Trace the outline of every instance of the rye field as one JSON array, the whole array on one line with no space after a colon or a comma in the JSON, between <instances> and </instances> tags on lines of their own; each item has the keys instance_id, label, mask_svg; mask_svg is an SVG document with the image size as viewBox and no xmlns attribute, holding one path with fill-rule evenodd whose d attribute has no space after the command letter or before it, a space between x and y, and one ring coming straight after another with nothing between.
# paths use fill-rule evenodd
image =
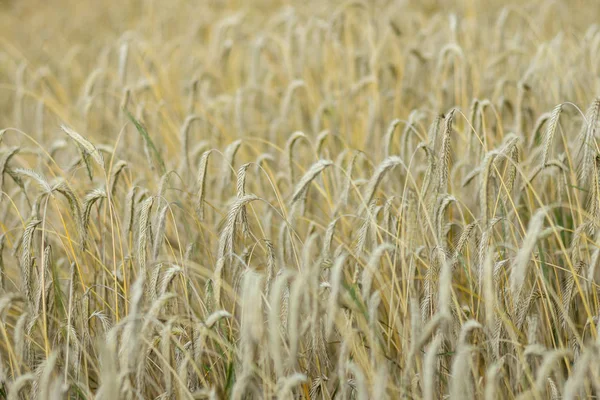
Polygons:
<instances>
[{"instance_id":1,"label":"rye field","mask_svg":"<svg viewBox=\"0 0 600 400\"><path fill-rule=\"evenodd\" d=\"M104 0L1 0L0 5L0 399L162 400L189 399L584 399L600 397L600 1L593 0L305 0Z\"/></svg>"}]
</instances>

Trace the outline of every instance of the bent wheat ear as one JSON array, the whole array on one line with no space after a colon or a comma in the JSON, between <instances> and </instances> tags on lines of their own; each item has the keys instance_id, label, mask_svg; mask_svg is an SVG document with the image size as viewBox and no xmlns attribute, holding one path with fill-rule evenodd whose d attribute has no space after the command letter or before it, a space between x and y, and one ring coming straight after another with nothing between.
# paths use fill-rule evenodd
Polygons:
<instances>
[{"instance_id":1,"label":"bent wheat ear","mask_svg":"<svg viewBox=\"0 0 600 400\"><path fill-rule=\"evenodd\" d=\"M377 229L376 220L378 212L378 209L376 200L373 200L369 205L363 223L359 229L357 241L355 249L356 255L361 255L365 248L368 237Z\"/></svg>"},{"instance_id":2,"label":"bent wheat ear","mask_svg":"<svg viewBox=\"0 0 600 400\"><path fill-rule=\"evenodd\" d=\"M358 157L358 153L354 153L347 167L346 172L347 177L348 178L344 177L344 183L342 189L342 191L340 195L339 200L336 206L336 213L344 206L348 204L349 194L350 196L350 190L352 186L352 176L355 164Z\"/></svg>"},{"instance_id":3,"label":"bent wheat ear","mask_svg":"<svg viewBox=\"0 0 600 400\"><path fill-rule=\"evenodd\" d=\"M110 191L111 195L114 195L119 176L120 176L122 172L128 165L128 163L122 160L120 160L114 164L112 170L113 170L112 175L111 183L111 187Z\"/></svg>"},{"instance_id":4,"label":"bent wheat ear","mask_svg":"<svg viewBox=\"0 0 600 400\"><path fill-rule=\"evenodd\" d=\"M228 257L232 256L236 222L242 209L250 202L261 199L257 196L253 195L245 195L234 202L227 215L226 223L219 241L218 254L218 258Z\"/></svg>"},{"instance_id":5,"label":"bent wheat ear","mask_svg":"<svg viewBox=\"0 0 600 400\"><path fill-rule=\"evenodd\" d=\"M44 177L40 174L30 169L22 168L17 168L12 171L18 176L23 176L31 178L36 181L41 188L42 188L44 193L48 194L52 192L52 187Z\"/></svg>"},{"instance_id":6,"label":"bent wheat ear","mask_svg":"<svg viewBox=\"0 0 600 400\"><path fill-rule=\"evenodd\" d=\"M341 253L335 260L331 272L330 279L331 291L329 295L326 312L327 314L327 319L325 333L327 339L332 335L339 307L338 306L338 301L343 283L343 267L348 256L348 253Z\"/></svg>"},{"instance_id":7,"label":"bent wheat ear","mask_svg":"<svg viewBox=\"0 0 600 400\"><path fill-rule=\"evenodd\" d=\"M122 341L121 359L122 365L126 365L130 370L134 371L136 361L139 360L140 341L141 337L139 330L141 323L140 315L142 310L145 280L146 280L146 272L142 269L131 287L130 302L130 313L127 318L122 336Z\"/></svg>"},{"instance_id":8,"label":"bent wheat ear","mask_svg":"<svg viewBox=\"0 0 600 400\"><path fill-rule=\"evenodd\" d=\"M545 391L547 377L548 379L553 369L559 367L558 363L561 359L568 358L571 354L568 349L556 349L558 350L547 351L544 355L542 364L536 376L535 383L537 391L542 395Z\"/></svg>"},{"instance_id":9,"label":"bent wheat ear","mask_svg":"<svg viewBox=\"0 0 600 400\"><path fill-rule=\"evenodd\" d=\"M504 358L501 358L500 360L494 363L489 367L487 369L485 376L487 383L484 392L484 400L495 400L497 397L497 393L499 376L503 366L504 362Z\"/></svg>"},{"instance_id":10,"label":"bent wheat ear","mask_svg":"<svg viewBox=\"0 0 600 400\"><path fill-rule=\"evenodd\" d=\"M260 343L264 331L263 310L261 296L263 281L262 275L249 269L243 273L241 292L242 298L246 300L242 306L241 333L243 345L253 346Z\"/></svg>"},{"instance_id":11,"label":"bent wheat ear","mask_svg":"<svg viewBox=\"0 0 600 400\"><path fill-rule=\"evenodd\" d=\"M102 188L96 188L85 197L83 205L83 223L85 235L83 239L87 238L87 232L89 224L89 220L92 208L95 202L96 202L107 197L106 191Z\"/></svg>"},{"instance_id":12,"label":"bent wheat ear","mask_svg":"<svg viewBox=\"0 0 600 400\"><path fill-rule=\"evenodd\" d=\"M438 247L437 252L439 255L441 267L439 279L438 308L443 315L451 315L452 301L452 287L453 275L452 266L446 257L442 249Z\"/></svg>"},{"instance_id":13,"label":"bent wheat ear","mask_svg":"<svg viewBox=\"0 0 600 400\"><path fill-rule=\"evenodd\" d=\"M212 313L212 314L207 317L204 323L206 327L210 329L218 322L222 319L227 318L231 318L232 316L233 315L228 312L223 310L219 310Z\"/></svg>"},{"instance_id":14,"label":"bent wheat ear","mask_svg":"<svg viewBox=\"0 0 600 400\"><path fill-rule=\"evenodd\" d=\"M467 339L469 334L474 330L478 329L482 329L483 327L478 321L474 320L468 320L462 325L458 341L458 344L463 346L468 344Z\"/></svg>"},{"instance_id":15,"label":"bent wheat ear","mask_svg":"<svg viewBox=\"0 0 600 400\"><path fill-rule=\"evenodd\" d=\"M237 190L237 198L241 198L246 195L245 191L245 187L247 170L250 166L250 163L243 164L238 170L237 177L237 182L236 186ZM241 210L240 221L242 225L242 229L244 234L249 234L249 226L246 207L244 205Z\"/></svg>"},{"instance_id":16,"label":"bent wheat ear","mask_svg":"<svg viewBox=\"0 0 600 400\"><path fill-rule=\"evenodd\" d=\"M274 277L275 273L276 263L276 254L275 249L273 243L269 240L265 240L265 245L267 252L267 270L265 288L265 294L268 295L271 289L271 282Z\"/></svg>"},{"instance_id":17,"label":"bent wheat ear","mask_svg":"<svg viewBox=\"0 0 600 400\"><path fill-rule=\"evenodd\" d=\"M280 376L284 371L283 353L281 343L281 338L283 334L283 329L282 322L286 324L286 321L281 321L282 300L287 284L288 274L284 272L276 276L269 297L268 329L269 349L269 356L273 361L275 369L274 371L276 376Z\"/></svg>"},{"instance_id":18,"label":"bent wheat ear","mask_svg":"<svg viewBox=\"0 0 600 400\"><path fill-rule=\"evenodd\" d=\"M126 84L127 72L127 65L129 57L129 44L127 40L123 40L123 43L119 46L118 63L118 72L119 83L122 87Z\"/></svg>"},{"instance_id":19,"label":"bent wheat ear","mask_svg":"<svg viewBox=\"0 0 600 400\"><path fill-rule=\"evenodd\" d=\"M32 249L33 234L36 228L42 221L37 219L32 219L27 225L22 236L20 256L20 263L22 284L25 292L25 296L30 304L33 304L32 285L31 278L32 260L31 247Z\"/></svg>"},{"instance_id":20,"label":"bent wheat ear","mask_svg":"<svg viewBox=\"0 0 600 400\"><path fill-rule=\"evenodd\" d=\"M198 120L202 120L201 116L192 114L187 116L183 124L180 129L181 150L183 154L183 158L180 165L180 168L184 166L190 169L190 162L188 149L189 145L189 134L190 128L193 122Z\"/></svg>"},{"instance_id":21,"label":"bent wheat ear","mask_svg":"<svg viewBox=\"0 0 600 400\"><path fill-rule=\"evenodd\" d=\"M427 161L427 168L423 179L423 183L421 187L421 195L426 195L431 187L431 182L434 181L437 176L437 166L436 157L433 148L429 147L425 142L422 142L417 145L417 149L423 149L426 155Z\"/></svg>"},{"instance_id":22,"label":"bent wheat ear","mask_svg":"<svg viewBox=\"0 0 600 400\"><path fill-rule=\"evenodd\" d=\"M165 232L166 219L166 215L170 208L170 204L168 203L162 207L158 209L158 213L156 221L156 228L155 237L153 243L153 251L152 258L155 262L158 258L159 253L161 247L163 243L163 239Z\"/></svg>"},{"instance_id":23,"label":"bent wheat ear","mask_svg":"<svg viewBox=\"0 0 600 400\"><path fill-rule=\"evenodd\" d=\"M55 185L52 189L52 191L56 191L63 195L67 200L80 238L80 248L85 248L85 240L86 236L85 232L84 221L82 214L81 207L79 199L75 194L72 189L68 186L66 182L62 181Z\"/></svg>"},{"instance_id":24,"label":"bent wheat ear","mask_svg":"<svg viewBox=\"0 0 600 400\"><path fill-rule=\"evenodd\" d=\"M327 227L326 231L324 236L322 249L321 256L324 259L328 259L331 255L331 246L335 232L336 225L340 218L339 217L332 220Z\"/></svg>"},{"instance_id":25,"label":"bent wheat ear","mask_svg":"<svg viewBox=\"0 0 600 400\"><path fill-rule=\"evenodd\" d=\"M539 235L542 231L545 218L547 212L546 208L542 208L533 215L529 223L522 247L519 250L513 264L510 276L510 290L516 306L528 271L527 267L530 261L531 254L533 251Z\"/></svg>"},{"instance_id":26,"label":"bent wheat ear","mask_svg":"<svg viewBox=\"0 0 600 400\"><path fill-rule=\"evenodd\" d=\"M100 166L104 169L104 159L102 155L94 145L77 132L70 128L65 125L61 125L61 129L79 145L81 149L83 149L85 153L92 157L93 160Z\"/></svg>"},{"instance_id":27,"label":"bent wheat ear","mask_svg":"<svg viewBox=\"0 0 600 400\"><path fill-rule=\"evenodd\" d=\"M212 153L212 150L208 150L203 153L201 157L198 175L196 184L197 188L197 198L195 206L196 211L199 219L202 220L204 219L204 206L205 190L206 180L207 166L210 154Z\"/></svg>"},{"instance_id":28,"label":"bent wheat ear","mask_svg":"<svg viewBox=\"0 0 600 400\"><path fill-rule=\"evenodd\" d=\"M316 144L315 146L317 155L320 156L322 152L325 147L326 140L331 136L334 137L329 130L324 130L319 133L319 134L316 139Z\"/></svg>"},{"instance_id":29,"label":"bent wheat ear","mask_svg":"<svg viewBox=\"0 0 600 400\"><path fill-rule=\"evenodd\" d=\"M242 139L240 139L233 142L224 149L223 156L222 168L221 173L223 174L222 178L219 182L221 183L220 188L221 194L229 184L231 180L231 176L232 174L231 169L233 168L234 164L235 157L242 143Z\"/></svg>"},{"instance_id":30,"label":"bent wheat ear","mask_svg":"<svg viewBox=\"0 0 600 400\"><path fill-rule=\"evenodd\" d=\"M371 287L374 275L377 273L380 260L383 256L386 251L393 251L395 247L389 243L383 243L374 250L371 255L367 264L364 269L361 277L362 289L362 293L363 299L367 300L370 295Z\"/></svg>"},{"instance_id":31,"label":"bent wheat ear","mask_svg":"<svg viewBox=\"0 0 600 400\"><path fill-rule=\"evenodd\" d=\"M480 181L480 185L479 198L481 210L482 227L485 229L487 226L489 219L489 207L488 202L489 198L488 193L488 186L494 159L501 153L497 150L492 150L486 154L482 163L481 172L479 173Z\"/></svg>"},{"instance_id":32,"label":"bent wheat ear","mask_svg":"<svg viewBox=\"0 0 600 400\"><path fill-rule=\"evenodd\" d=\"M43 361L38 368L41 373L39 379L39 392L47 394L41 399L50 400L49 394L52 392L51 387L51 382L52 374L55 370L58 357L58 353L55 351L53 351L46 360Z\"/></svg>"},{"instance_id":33,"label":"bent wheat ear","mask_svg":"<svg viewBox=\"0 0 600 400\"><path fill-rule=\"evenodd\" d=\"M563 399L574 399L578 398L581 392L582 386L584 386L589 369L593 361L593 355L589 352L584 352L576 361L574 364L573 369L571 374L565 383L563 391Z\"/></svg>"},{"instance_id":34,"label":"bent wheat ear","mask_svg":"<svg viewBox=\"0 0 600 400\"><path fill-rule=\"evenodd\" d=\"M150 212L154 201L154 197L150 197L145 200L140 209L139 224L139 231L137 249L138 262L139 262L141 272L146 270L146 265L147 253L146 248L149 235L150 225Z\"/></svg>"},{"instance_id":35,"label":"bent wheat ear","mask_svg":"<svg viewBox=\"0 0 600 400\"><path fill-rule=\"evenodd\" d=\"M133 226L135 213L136 199L137 192L138 186L132 186L127 195L126 198L124 221L125 232L128 233L133 230Z\"/></svg>"},{"instance_id":36,"label":"bent wheat ear","mask_svg":"<svg viewBox=\"0 0 600 400\"><path fill-rule=\"evenodd\" d=\"M167 292L168 287L175 277L183 272L183 270L180 266L176 265L172 265L163 275L160 284L160 290L159 295L164 296Z\"/></svg>"},{"instance_id":37,"label":"bent wheat ear","mask_svg":"<svg viewBox=\"0 0 600 400\"><path fill-rule=\"evenodd\" d=\"M406 168L406 166L401 158L397 156L391 156L378 165L373 175L369 181L365 192L365 204L370 204L375 194L377 187L383 178L386 172L395 167L401 165Z\"/></svg>"},{"instance_id":38,"label":"bent wheat ear","mask_svg":"<svg viewBox=\"0 0 600 400\"><path fill-rule=\"evenodd\" d=\"M289 368L297 368L299 351L301 339L300 332L302 325L302 321L300 317L307 304L308 294L305 288L308 283L306 277L307 274L300 274L302 275L297 275L290 289L289 298L289 312L287 318L287 326L289 345L289 355L287 364Z\"/></svg>"},{"instance_id":39,"label":"bent wheat ear","mask_svg":"<svg viewBox=\"0 0 600 400\"><path fill-rule=\"evenodd\" d=\"M313 180L325 169L334 163L330 160L319 160L311 166L309 170L305 174L297 185L293 193L291 203L292 205L302 198L310 183Z\"/></svg>"},{"instance_id":40,"label":"bent wheat ear","mask_svg":"<svg viewBox=\"0 0 600 400\"><path fill-rule=\"evenodd\" d=\"M355 378L355 387L357 395L357 400L369 400L369 394L365 375L360 367L352 361L348 361L347 369L352 372Z\"/></svg>"},{"instance_id":41,"label":"bent wheat ear","mask_svg":"<svg viewBox=\"0 0 600 400\"><path fill-rule=\"evenodd\" d=\"M178 176L177 172L173 170L169 170L169 171L162 175L160 180L159 183L157 197L158 198L162 200L164 197L167 190L168 189L170 189L169 185L171 176L174 175Z\"/></svg>"},{"instance_id":42,"label":"bent wheat ear","mask_svg":"<svg viewBox=\"0 0 600 400\"><path fill-rule=\"evenodd\" d=\"M444 121L445 125L444 133L442 139L442 144L440 150L439 158L440 162L439 167L440 170L439 175L440 179L439 186L440 190L447 191L448 180L450 165L450 136L452 132L452 125L455 109L452 109Z\"/></svg>"},{"instance_id":43,"label":"bent wheat ear","mask_svg":"<svg viewBox=\"0 0 600 400\"><path fill-rule=\"evenodd\" d=\"M441 123L444 119L444 115L437 115L433 122L430 126L428 132L428 145L432 148L436 148L437 146L438 137Z\"/></svg>"},{"instance_id":44,"label":"bent wheat ear","mask_svg":"<svg viewBox=\"0 0 600 400\"><path fill-rule=\"evenodd\" d=\"M535 123L534 127L533 127L530 140L528 144L528 150L532 150L538 138L543 127L550 119L552 115L550 111L539 116Z\"/></svg>"},{"instance_id":45,"label":"bent wheat ear","mask_svg":"<svg viewBox=\"0 0 600 400\"><path fill-rule=\"evenodd\" d=\"M438 236L439 245L445 246L444 233L443 227L444 223L444 215L446 210L452 203L456 203L456 197L449 195L442 195L442 196L439 202L439 205L434 215L434 221Z\"/></svg>"},{"instance_id":46,"label":"bent wheat ear","mask_svg":"<svg viewBox=\"0 0 600 400\"><path fill-rule=\"evenodd\" d=\"M33 373L28 373L19 376L11 384L9 389L8 400L17 400L21 398L20 392L25 388L27 384L34 381L36 377Z\"/></svg>"},{"instance_id":47,"label":"bent wheat ear","mask_svg":"<svg viewBox=\"0 0 600 400\"><path fill-rule=\"evenodd\" d=\"M286 153L288 165L289 181L291 185L295 182L293 163L293 152L294 146L296 142L303 138L306 139L306 135L300 131L296 131L289 137L286 143Z\"/></svg>"},{"instance_id":48,"label":"bent wheat ear","mask_svg":"<svg viewBox=\"0 0 600 400\"><path fill-rule=\"evenodd\" d=\"M437 334L426 350L423 368L423 379L422 384L423 400L434 400L437 387L437 381L436 377L439 363L438 355L442 342L442 336Z\"/></svg>"},{"instance_id":49,"label":"bent wheat ear","mask_svg":"<svg viewBox=\"0 0 600 400\"><path fill-rule=\"evenodd\" d=\"M562 104L559 104L553 109L547 129L544 141L542 160L541 167L545 167L548 160L550 151L553 141L554 136L558 125L560 115L562 111Z\"/></svg>"},{"instance_id":50,"label":"bent wheat ear","mask_svg":"<svg viewBox=\"0 0 600 400\"><path fill-rule=\"evenodd\" d=\"M306 88L306 83L302 80L297 79L290 82L290 83L281 102L280 109L280 119L283 121L288 114L293 99L293 95L296 89L303 87Z\"/></svg>"},{"instance_id":51,"label":"bent wheat ear","mask_svg":"<svg viewBox=\"0 0 600 400\"><path fill-rule=\"evenodd\" d=\"M3 190L4 186L4 173L7 172L8 167L8 163L12 157L16 155L20 151L20 147L14 147L7 150L0 159L0 190Z\"/></svg>"},{"instance_id":52,"label":"bent wheat ear","mask_svg":"<svg viewBox=\"0 0 600 400\"><path fill-rule=\"evenodd\" d=\"M474 396L471 367L472 362L471 358L471 354L474 350L473 346L467 345L461 345L457 350L455 354L451 369L452 378L450 381L450 398L473 398Z\"/></svg>"},{"instance_id":53,"label":"bent wheat ear","mask_svg":"<svg viewBox=\"0 0 600 400\"><path fill-rule=\"evenodd\" d=\"M394 119L390 124L384 136L385 144L384 155L389 158L392 145L394 132L396 128L402 121L399 119Z\"/></svg>"},{"instance_id":54,"label":"bent wheat ear","mask_svg":"<svg viewBox=\"0 0 600 400\"><path fill-rule=\"evenodd\" d=\"M308 381L308 377L304 374L300 373L296 373L292 375L281 379L278 383L280 387L277 398L280 399L284 399L289 398L293 388L303 383Z\"/></svg>"},{"instance_id":55,"label":"bent wheat ear","mask_svg":"<svg viewBox=\"0 0 600 400\"><path fill-rule=\"evenodd\" d=\"M593 174L594 166L594 160L597 148L594 142L598 123L600 119L600 97L597 97L586 113L586 122L585 122L580 135L580 140L581 142L578 154L579 158L578 171L578 176L580 185L585 185Z\"/></svg>"},{"instance_id":56,"label":"bent wheat ear","mask_svg":"<svg viewBox=\"0 0 600 400\"><path fill-rule=\"evenodd\" d=\"M463 250L474 233L477 226L477 222L473 222L464 227L454 249L454 254L452 258L452 264L455 264L460 256Z\"/></svg>"}]
</instances>

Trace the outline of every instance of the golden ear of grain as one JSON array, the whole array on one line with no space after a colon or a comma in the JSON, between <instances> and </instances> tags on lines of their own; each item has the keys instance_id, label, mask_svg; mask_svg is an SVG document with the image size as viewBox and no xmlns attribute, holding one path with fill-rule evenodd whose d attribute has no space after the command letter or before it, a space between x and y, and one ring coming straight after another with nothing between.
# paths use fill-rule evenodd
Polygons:
<instances>
[{"instance_id":1,"label":"golden ear of grain","mask_svg":"<svg viewBox=\"0 0 600 400\"><path fill-rule=\"evenodd\" d=\"M373 251L366 266L364 267L363 272L361 277L362 291L362 295L365 300L369 298L370 296L371 287L374 275L378 272L380 260L386 251L393 251L395 247L389 243L383 243L375 249Z\"/></svg>"},{"instance_id":2,"label":"golden ear of grain","mask_svg":"<svg viewBox=\"0 0 600 400\"><path fill-rule=\"evenodd\" d=\"M294 373L294 374L281 379L278 383L280 386L278 393L278 399L289 398L290 395L295 387L307 381L308 379L306 375L301 373Z\"/></svg>"},{"instance_id":3,"label":"golden ear of grain","mask_svg":"<svg viewBox=\"0 0 600 400\"><path fill-rule=\"evenodd\" d=\"M338 302L344 279L343 272L343 267L348 256L347 253L343 253L335 259L331 272L330 280L331 290L329 295L327 307L327 320L325 334L327 338L331 337L334 327L339 307Z\"/></svg>"},{"instance_id":4,"label":"golden ear of grain","mask_svg":"<svg viewBox=\"0 0 600 400\"><path fill-rule=\"evenodd\" d=\"M485 375L486 381L486 386L484 392L484 400L495 400L497 397L498 386L498 382L500 375L504 362L504 357L498 361L492 364L488 367Z\"/></svg>"},{"instance_id":5,"label":"golden ear of grain","mask_svg":"<svg viewBox=\"0 0 600 400\"><path fill-rule=\"evenodd\" d=\"M124 170L128 165L128 163L122 160L118 160L112 167L111 186L110 193L114 196L117 184L119 177Z\"/></svg>"},{"instance_id":6,"label":"golden ear of grain","mask_svg":"<svg viewBox=\"0 0 600 400\"><path fill-rule=\"evenodd\" d=\"M560 366L559 361L566 358L570 358L571 354L568 349L556 349L558 350L545 351L543 355L543 359L542 364L539 369L536 375L535 382L535 386L538 392L541 394L545 393L546 382L552 372L552 370Z\"/></svg>"},{"instance_id":7,"label":"golden ear of grain","mask_svg":"<svg viewBox=\"0 0 600 400\"><path fill-rule=\"evenodd\" d=\"M27 177L32 179L37 182L39 186L43 189L44 194L48 194L52 192L52 186L48 182L42 175L35 171L30 169L22 168L16 168L12 172L18 176Z\"/></svg>"},{"instance_id":8,"label":"golden ear of grain","mask_svg":"<svg viewBox=\"0 0 600 400\"><path fill-rule=\"evenodd\" d=\"M363 371L357 364L352 361L348 361L347 369L354 375L355 391L357 400L369 400L369 392L367 384L365 375Z\"/></svg>"},{"instance_id":9,"label":"golden ear of grain","mask_svg":"<svg viewBox=\"0 0 600 400\"><path fill-rule=\"evenodd\" d=\"M33 373L26 373L19 376L12 382L8 396L8 400L17 400L21 398L20 394L27 384L34 381L36 377Z\"/></svg>"},{"instance_id":10,"label":"golden ear of grain","mask_svg":"<svg viewBox=\"0 0 600 400\"><path fill-rule=\"evenodd\" d=\"M453 272L451 263L447 260L443 249L437 247L436 251L439 256L441 268L440 270L438 292L438 309L441 314L450 315L453 303L452 300L452 290Z\"/></svg>"},{"instance_id":11,"label":"golden ear of grain","mask_svg":"<svg viewBox=\"0 0 600 400\"><path fill-rule=\"evenodd\" d=\"M307 139L306 135L300 131L296 131L291 135L286 142L286 153L288 165L289 181L291 185L295 182L293 161L294 151L294 147L295 143L302 139Z\"/></svg>"},{"instance_id":12,"label":"golden ear of grain","mask_svg":"<svg viewBox=\"0 0 600 400\"><path fill-rule=\"evenodd\" d=\"M158 258L162 244L163 244L166 226L166 219L167 213L170 209L171 205L167 203L157 210L158 215L156 221L155 236L153 241L152 258L155 262Z\"/></svg>"},{"instance_id":13,"label":"golden ear of grain","mask_svg":"<svg viewBox=\"0 0 600 400\"><path fill-rule=\"evenodd\" d=\"M209 159L209 157L213 150L207 150L202 154L201 159L199 163L199 169L197 178L196 182L197 192L197 198L195 204L196 211L199 219L202 220L204 219L204 203L206 188L205 189L206 184L207 166Z\"/></svg>"},{"instance_id":14,"label":"golden ear of grain","mask_svg":"<svg viewBox=\"0 0 600 400\"><path fill-rule=\"evenodd\" d=\"M180 129L180 134L181 150L183 154L180 165L180 168L186 167L189 169L191 166L189 156L189 133L191 125L195 121L202 120L202 116L192 114L187 116L185 120Z\"/></svg>"},{"instance_id":15,"label":"golden ear of grain","mask_svg":"<svg viewBox=\"0 0 600 400\"><path fill-rule=\"evenodd\" d=\"M27 225L22 236L20 257L19 259L20 263L22 284L25 292L25 296L30 303L33 304L32 285L31 279L32 259L32 245L34 233L36 228L42 221L38 219L32 219Z\"/></svg>"},{"instance_id":16,"label":"golden ear of grain","mask_svg":"<svg viewBox=\"0 0 600 400\"><path fill-rule=\"evenodd\" d=\"M445 118L444 123L444 132L442 138L442 143L440 148L440 152L438 158L440 160L439 169L440 170L439 174L440 180L439 187L442 192L447 192L448 179L450 167L451 150L450 145L450 138L452 131L452 126L455 110L456 109L452 109Z\"/></svg>"},{"instance_id":17,"label":"golden ear of grain","mask_svg":"<svg viewBox=\"0 0 600 400\"><path fill-rule=\"evenodd\" d=\"M434 221L438 236L438 242L440 246L446 246L446 241L444 238L444 228L443 230L444 222L444 215L446 210L451 204L456 202L457 200L454 196L448 195L442 195L438 204L439 204L434 214Z\"/></svg>"},{"instance_id":18,"label":"golden ear of grain","mask_svg":"<svg viewBox=\"0 0 600 400\"><path fill-rule=\"evenodd\" d=\"M402 165L406 170L406 166L401 158L397 156L391 156L386 159L381 163L379 164L370 180L367 185L365 197L365 204L370 204L374 196L378 186L383 178L386 172L397 166Z\"/></svg>"},{"instance_id":19,"label":"golden ear of grain","mask_svg":"<svg viewBox=\"0 0 600 400\"><path fill-rule=\"evenodd\" d=\"M140 210L139 225L139 229L137 249L137 256L141 271L145 271L146 267L147 255L147 243L150 236L150 213L152 206L154 202L154 197L148 197L141 206Z\"/></svg>"},{"instance_id":20,"label":"golden ear of grain","mask_svg":"<svg viewBox=\"0 0 600 400\"><path fill-rule=\"evenodd\" d=\"M246 183L246 179L247 171L251 164L247 163L241 166L238 170L237 175L237 182L236 186L237 190L237 198L243 198L246 194L246 188L245 190ZM242 225L242 229L244 234L249 234L249 226L247 214L246 206L242 206L240 217L240 221Z\"/></svg>"},{"instance_id":21,"label":"golden ear of grain","mask_svg":"<svg viewBox=\"0 0 600 400\"><path fill-rule=\"evenodd\" d=\"M532 252L533 252L535 245L542 230L547 211L546 208L542 208L533 215L529 223L522 246L519 250L512 266L510 277L510 289L512 297L515 302L515 306L517 305L521 290L524 285Z\"/></svg>"},{"instance_id":22,"label":"golden ear of grain","mask_svg":"<svg viewBox=\"0 0 600 400\"><path fill-rule=\"evenodd\" d=\"M330 160L319 160L310 167L310 168L301 179L295 188L292 197L291 204L293 204L300 200L304 193L307 189L309 184L313 180L325 169L334 163Z\"/></svg>"},{"instance_id":23,"label":"golden ear of grain","mask_svg":"<svg viewBox=\"0 0 600 400\"><path fill-rule=\"evenodd\" d=\"M259 0L247 14L237 13L241 1L173 2L176 6L130 18L138 8L148 9L154 1L138 0L139 6L92 8L83 21L68 7L0 6L0 37L7 36L8 51L0 51L0 126L0 147L0 398L53 400L70 396L100 400L151 398L311 399L576 398L599 394L600 298L596 290L600 271L600 103L596 65L600 49L600 27L590 23L600 11L600 0L586 2L586 7L566 7L567 1L463 1L423 0L320 2ZM65 35L65 42L45 41L42 53L23 39L39 30L83 31L84 35ZM108 15L112 25L128 31L111 42L111 30L101 25ZM584 113L568 98L592 102ZM57 118L68 123L51 128Z\"/></svg>"},{"instance_id":24,"label":"golden ear of grain","mask_svg":"<svg viewBox=\"0 0 600 400\"><path fill-rule=\"evenodd\" d=\"M104 168L104 159L101 153L90 141L86 139L81 135L72 129L65 125L61 125L61 129L70 137L84 150L86 154L90 155L95 162L101 167Z\"/></svg>"},{"instance_id":25,"label":"golden ear of grain","mask_svg":"<svg viewBox=\"0 0 600 400\"><path fill-rule=\"evenodd\" d=\"M358 157L358 153L354 153L350 161L346 170L345 174L341 175L344 181L341 194L340 194L338 203L336 205L335 213L337 214L342 207L348 204L349 197L351 188L353 183L352 181L352 177L355 164ZM341 164L338 164L340 167L341 169Z\"/></svg>"},{"instance_id":26,"label":"golden ear of grain","mask_svg":"<svg viewBox=\"0 0 600 400\"><path fill-rule=\"evenodd\" d=\"M474 389L471 369L472 367L472 352L475 350L473 346L464 344L457 349L452 363L451 372L451 379L449 385L450 398L474 398Z\"/></svg>"},{"instance_id":27,"label":"golden ear of grain","mask_svg":"<svg viewBox=\"0 0 600 400\"><path fill-rule=\"evenodd\" d=\"M580 145L578 153L579 158L578 171L578 178L581 185L585 185L593 174L594 166L594 161L597 151L597 146L594 142L600 119L600 97L597 97L587 111L585 116L585 120L580 135Z\"/></svg>"},{"instance_id":28,"label":"golden ear of grain","mask_svg":"<svg viewBox=\"0 0 600 400\"><path fill-rule=\"evenodd\" d=\"M551 114L550 121L547 128L546 133L544 140L543 152L541 165L544 167L548 161L551 148L553 141L554 136L558 125L560 114L561 114L563 105L559 103L553 110Z\"/></svg>"},{"instance_id":29,"label":"golden ear of grain","mask_svg":"<svg viewBox=\"0 0 600 400\"><path fill-rule=\"evenodd\" d=\"M432 400L436 399L437 387L437 381L436 376L438 375L437 371L439 370L439 359L438 355L442 342L442 336L437 334L433 341L429 345L426 350L423 368L422 393L424 400Z\"/></svg>"},{"instance_id":30,"label":"golden ear of grain","mask_svg":"<svg viewBox=\"0 0 600 400\"><path fill-rule=\"evenodd\" d=\"M233 142L226 147L223 152L223 160L221 169L222 179L218 180L219 184L220 192L222 192L228 187L231 180L232 170L234 166L234 162L236 155L240 148L242 143L242 139L240 139Z\"/></svg>"},{"instance_id":31,"label":"golden ear of grain","mask_svg":"<svg viewBox=\"0 0 600 400\"><path fill-rule=\"evenodd\" d=\"M393 138L394 132L396 128L402 121L399 119L394 119L390 124L384 136L384 141L385 145L384 152L385 156L388 157L390 156L391 148L392 148Z\"/></svg>"},{"instance_id":32,"label":"golden ear of grain","mask_svg":"<svg viewBox=\"0 0 600 400\"><path fill-rule=\"evenodd\" d=\"M575 362L571 373L564 386L563 393L563 399L574 399L578 398L584 385L588 374L588 370L591 366L593 361L593 354L590 352L584 352Z\"/></svg>"}]
</instances>

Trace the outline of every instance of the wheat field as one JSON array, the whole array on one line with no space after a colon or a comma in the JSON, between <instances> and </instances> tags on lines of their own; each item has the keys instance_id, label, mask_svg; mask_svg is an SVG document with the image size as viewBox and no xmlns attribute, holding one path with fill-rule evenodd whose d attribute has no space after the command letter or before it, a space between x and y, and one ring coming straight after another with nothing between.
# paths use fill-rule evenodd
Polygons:
<instances>
[{"instance_id":1,"label":"wheat field","mask_svg":"<svg viewBox=\"0 0 600 400\"><path fill-rule=\"evenodd\" d=\"M600 397L600 147L600 0L397 0L347 1L217 0L183 1L4 0L0 2L0 399L467 399L579 399Z\"/></svg>"}]
</instances>

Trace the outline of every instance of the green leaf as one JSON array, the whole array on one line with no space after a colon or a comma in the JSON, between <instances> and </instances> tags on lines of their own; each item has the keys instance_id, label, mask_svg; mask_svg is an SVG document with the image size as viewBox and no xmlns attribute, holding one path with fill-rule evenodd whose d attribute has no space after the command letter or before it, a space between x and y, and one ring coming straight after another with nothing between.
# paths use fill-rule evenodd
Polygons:
<instances>
[{"instance_id":1,"label":"green leaf","mask_svg":"<svg viewBox=\"0 0 600 400\"><path fill-rule=\"evenodd\" d=\"M230 393L232 391L236 378L235 369L233 361L233 360L229 362L227 370L227 374L225 387L225 391L226 395Z\"/></svg>"},{"instance_id":2,"label":"green leaf","mask_svg":"<svg viewBox=\"0 0 600 400\"><path fill-rule=\"evenodd\" d=\"M166 170L165 164L159 152L155 146L147 131L141 122L136 119L128 110L124 109L123 110L134 125L143 138L147 145L153 152L161 168L161 174L165 174Z\"/></svg>"}]
</instances>

